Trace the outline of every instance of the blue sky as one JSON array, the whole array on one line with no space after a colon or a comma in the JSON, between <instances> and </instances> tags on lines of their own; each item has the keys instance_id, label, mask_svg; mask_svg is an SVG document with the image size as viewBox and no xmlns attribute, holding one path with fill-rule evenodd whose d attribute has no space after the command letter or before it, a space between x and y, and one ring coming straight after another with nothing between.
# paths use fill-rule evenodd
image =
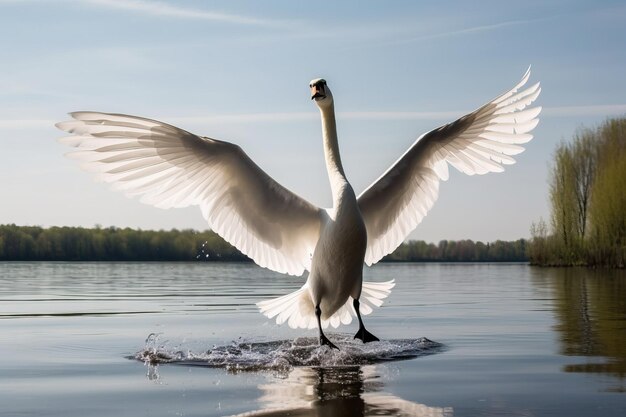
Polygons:
<instances>
[{"instance_id":1,"label":"blue sky","mask_svg":"<svg viewBox=\"0 0 626 417\"><path fill-rule=\"evenodd\" d=\"M266 171L284 185L320 207L332 204L322 153L319 114L309 98L308 82L323 76L332 88L337 109L340 146L347 174L358 194L380 175L422 133L464 114L513 86L532 63L531 83L541 80L543 91L537 103L544 108L533 140L504 173L467 177L455 171L441 187L439 200L411 237L436 242L442 239L506 240L529 236L530 222L548 215L547 190L548 166L554 148L561 139L569 139L580 125L593 126L610 116L626 114L626 4L622 1L432 2L294 1L135 1L101 0L72 1L0 0L0 223L31 225L132 226L146 229L207 228L197 208L163 211L127 198L94 181L63 155L67 150L55 140L63 134L52 125L67 118L66 112L81 110L119 112L159 119L199 134L237 143Z\"/></svg>"}]
</instances>

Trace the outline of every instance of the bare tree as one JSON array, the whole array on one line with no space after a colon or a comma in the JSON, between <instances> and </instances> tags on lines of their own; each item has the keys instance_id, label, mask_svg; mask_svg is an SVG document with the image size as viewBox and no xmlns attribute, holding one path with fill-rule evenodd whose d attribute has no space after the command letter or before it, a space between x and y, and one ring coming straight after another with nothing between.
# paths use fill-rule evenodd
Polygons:
<instances>
[{"instance_id":1,"label":"bare tree","mask_svg":"<svg viewBox=\"0 0 626 417\"><path fill-rule=\"evenodd\" d=\"M565 143L561 143L555 152L555 162L551 172L550 187L550 200L552 208L551 218L553 230L558 241L566 248L571 246L577 234L576 194L574 178L574 164L572 152L569 146Z\"/></svg>"},{"instance_id":2,"label":"bare tree","mask_svg":"<svg viewBox=\"0 0 626 417\"><path fill-rule=\"evenodd\" d=\"M581 129L575 135L573 144L570 146L572 157L572 179L574 182L574 197L576 201L576 226L578 238L583 240L585 237L588 221L589 204L591 196L591 192L596 170L599 141L597 132L589 129Z\"/></svg>"}]
</instances>

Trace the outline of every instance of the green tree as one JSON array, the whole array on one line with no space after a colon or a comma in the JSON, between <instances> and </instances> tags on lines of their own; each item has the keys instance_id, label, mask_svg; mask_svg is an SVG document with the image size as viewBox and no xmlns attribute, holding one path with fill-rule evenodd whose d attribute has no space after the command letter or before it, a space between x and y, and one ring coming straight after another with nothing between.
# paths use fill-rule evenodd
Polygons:
<instances>
[{"instance_id":1,"label":"green tree","mask_svg":"<svg viewBox=\"0 0 626 417\"><path fill-rule=\"evenodd\" d=\"M593 185L594 189L591 202L591 225L592 233L589 258L592 263L606 263L623 268L626 263L626 119L609 120L600 127L601 145L598 160L597 174Z\"/></svg>"},{"instance_id":2,"label":"green tree","mask_svg":"<svg viewBox=\"0 0 626 417\"><path fill-rule=\"evenodd\" d=\"M545 225L540 223L530 227L533 239L529 249L530 261L537 264L562 265L586 264L624 267L626 236L625 226L626 200L626 118L608 120L595 129L580 129L575 135L571 143L562 143L556 148L550 179L550 193L552 233L548 236Z\"/></svg>"}]
</instances>

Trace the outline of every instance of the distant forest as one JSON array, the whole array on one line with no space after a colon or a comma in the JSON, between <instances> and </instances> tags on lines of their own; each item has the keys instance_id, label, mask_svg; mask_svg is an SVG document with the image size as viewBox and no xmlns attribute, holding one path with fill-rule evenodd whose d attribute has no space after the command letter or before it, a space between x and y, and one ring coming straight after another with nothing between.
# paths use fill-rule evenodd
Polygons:
<instances>
[{"instance_id":1,"label":"distant forest","mask_svg":"<svg viewBox=\"0 0 626 417\"><path fill-rule=\"evenodd\" d=\"M0 225L0 261L233 261L246 262L251 260L213 232L189 230L149 231L111 227L107 228L53 227L48 228L10 225ZM514 242L498 241L491 243L474 242L470 240L454 241L442 241L437 244L420 241L408 241L382 260L389 262L496 262L527 261L527 243L523 238Z\"/></svg>"},{"instance_id":2,"label":"distant forest","mask_svg":"<svg viewBox=\"0 0 626 417\"><path fill-rule=\"evenodd\" d=\"M572 141L562 143L556 148L549 181L549 195L551 210L549 222L540 220L531 227L532 241L529 245L529 255L531 263L541 265L565 266L572 265L600 266L622 268L626 267L626 117L607 120L596 128L582 128L577 131Z\"/></svg>"}]
</instances>

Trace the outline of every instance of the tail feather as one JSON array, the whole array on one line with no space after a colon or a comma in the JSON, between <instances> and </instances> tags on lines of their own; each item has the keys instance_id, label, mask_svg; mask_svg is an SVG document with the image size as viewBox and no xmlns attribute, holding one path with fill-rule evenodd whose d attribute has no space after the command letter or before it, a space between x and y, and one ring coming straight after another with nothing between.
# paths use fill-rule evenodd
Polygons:
<instances>
[{"instance_id":1,"label":"tail feather","mask_svg":"<svg viewBox=\"0 0 626 417\"><path fill-rule=\"evenodd\" d=\"M391 289L395 286L395 280L392 280L384 282L363 282L362 287L362 292L360 300L360 310L361 314L366 315L370 314L373 310L372 307L381 307L384 299L391 293Z\"/></svg>"},{"instance_id":2,"label":"tail feather","mask_svg":"<svg viewBox=\"0 0 626 417\"><path fill-rule=\"evenodd\" d=\"M314 312L314 307L308 292L308 287L306 283L299 289L293 292L277 298L262 301L257 303L261 313L271 319L275 318L277 324L287 323L292 328L312 329L317 327L317 322ZM380 307L383 303L383 299L388 296L395 285L395 280L384 282L362 282L362 295L360 299L360 314L367 315L373 311L373 307ZM340 308L328 319L320 321L324 330L329 326L336 328L341 324L348 325L356 315L353 305L353 300L350 296L345 304Z\"/></svg>"},{"instance_id":3,"label":"tail feather","mask_svg":"<svg viewBox=\"0 0 626 417\"><path fill-rule=\"evenodd\" d=\"M261 312L271 319L278 315L294 301L297 301L298 298L304 290L304 287L294 292L274 299L267 300L257 303L257 305L261 310Z\"/></svg>"},{"instance_id":4,"label":"tail feather","mask_svg":"<svg viewBox=\"0 0 626 417\"><path fill-rule=\"evenodd\" d=\"M286 322L291 328L314 328L316 324L313 306L308 293L308 288L306 284L303 287L293 292L277 298L262 301L257 303L261 313L271 319L276 317L276 323L280 325Z\"/></svg>"}]
</instances>

